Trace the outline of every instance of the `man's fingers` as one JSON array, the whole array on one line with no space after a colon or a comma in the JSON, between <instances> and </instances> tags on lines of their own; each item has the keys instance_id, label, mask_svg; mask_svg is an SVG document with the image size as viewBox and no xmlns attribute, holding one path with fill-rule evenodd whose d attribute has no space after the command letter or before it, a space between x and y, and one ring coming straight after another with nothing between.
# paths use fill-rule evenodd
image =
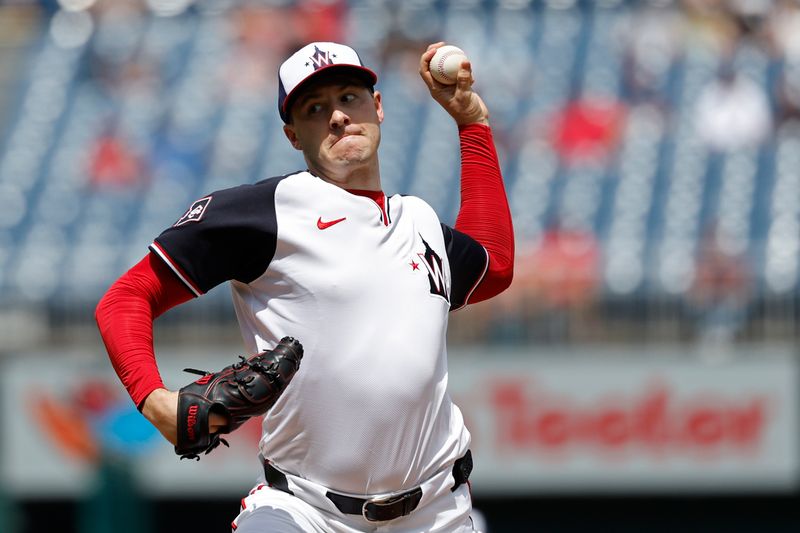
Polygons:
<instances>
[{"instance_id":1,"label":"man's fingers","mask_svg":"<svg viewBox=\"0 0 800 533\"><path fill-rule=\"evenodd\" d=\"M211 412L209 416L209 432L213 433L228 426L230 421L227 417L221 414Z\"/></svg>"},{"instance_id":2,"label":"man's fingers","mask_svg":"<svg viewBox=\"0 0 800 533\"><path fill-rule=\"evenodd\" d=\"M429 65L431 60L437 49L443 45L443 42L439 42L435 43L432 43L422 55L420 59L420 73L427 72L431 71Z\"/></svg>"},{"instance_id":3,"label":"man's fingers","mask_svg":"<svg viewBox=\"0 0 800 533\"><path fill-rule=\"evenodd\" d=\"M430 71L430 62L436 52L436 50L442 46L445 42L438 42L430 45L426 51L422 55L420 59L420 64L419 71L420 75L427 85L432 90L441 89L446 86L434 79Z\"/></svg>"},{"instance_id":4,"label":"man's fingers","mask_svg":"<svg viewBox=\"0 0 800 533\"><path fill-rule=\"evenodd\" d=\"M471 63L468 61L463 61L457 75L457 91L462 92L470 91L474 80L473 79L471 69Z\"/></svg>"},{"instance_id":5,"label":"man's fingers","mask_svg":"<svg viewBox=\"0 0 800 533\"><path fill-rule=\"evenodd\" d=\"M440 41L429 45L426 50L422 55L420 61L420 71L429 70L429 65L430 61L435 53L437 49L444 45L444 41Z\"/></svg>"},{"instance_id":6,"label":"man's fingers","mask_svg":"<svg viewBox=\"0 0 800 533\"><path fill-rule=\"evenodd\" d=\"M472 78L471 63L468 61L463 61L458 72L457 77L457 82L462 82L466 81L471 84L473 80Z\"/></svg>"}]
</instances>

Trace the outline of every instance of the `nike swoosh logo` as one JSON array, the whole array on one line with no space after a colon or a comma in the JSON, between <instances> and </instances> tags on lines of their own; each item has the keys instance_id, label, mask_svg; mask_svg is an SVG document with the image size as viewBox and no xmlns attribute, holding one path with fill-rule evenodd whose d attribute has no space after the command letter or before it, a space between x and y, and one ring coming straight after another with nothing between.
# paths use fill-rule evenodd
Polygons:
<instances>
[{"instance_id":1,"label":"nike swoosh logo","mask_svg":"<svg viewBox=\"0 0 800 533\"><path fill-rule=\"evenodd\" d=\"M329 221L324 221L319 217L317 223L318 229L323 230L343 221L346 220L346 216L341 218Z\"/></svg>"}]
</instances>

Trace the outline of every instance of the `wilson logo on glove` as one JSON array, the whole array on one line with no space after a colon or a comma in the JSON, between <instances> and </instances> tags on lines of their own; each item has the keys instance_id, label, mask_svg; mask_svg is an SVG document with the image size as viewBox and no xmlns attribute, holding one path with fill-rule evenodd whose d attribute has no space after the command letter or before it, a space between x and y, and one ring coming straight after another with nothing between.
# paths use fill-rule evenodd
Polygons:
<instances>
[{"instance_id":1,"label":"wilson logo on glove","mask_svg":"<svg viewBox=\"0 0 800 533\"><path fill-rule=\"evenodd\" d=\"M193 458L199 460L199 453L208 454L220 444L229 445L220 435L230 433L238 428L251 417L265 414L274 404L289 384L299 367L303 354L303 346L291 337L284 337L275 348L247 358L240 356L241 360L215 373L186 368L187 372L202 374L202 378L180 389L178 400L178 420L176 452L182 458ZM209 432L209 419L212 412L224 416L228 423L221 431L213 433Z\"/></svg>"},{"instance_id":2,"label":"wilson logo on glove","mask_svg":"<svg viewBox=\"0 0 800 533\"><path fill-rule=\"evenodd\" d=\"M194 441L196 437L195 427L197 422L197 415L199 408L197 405L193 405L188 408L188 415L186 421L186 432L189 439L190 440Z\"/></svg>"}]
</instances>

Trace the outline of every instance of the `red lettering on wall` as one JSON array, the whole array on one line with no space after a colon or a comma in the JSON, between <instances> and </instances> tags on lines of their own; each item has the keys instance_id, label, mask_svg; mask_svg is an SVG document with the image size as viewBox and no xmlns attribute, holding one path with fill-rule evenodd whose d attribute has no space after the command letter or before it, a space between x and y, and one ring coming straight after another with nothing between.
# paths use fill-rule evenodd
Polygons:
<instances>
[{"instance_id":1,"label":"red lettering on wall","mask_svg":"<svg viewBox=\"0 0 800 533\"><path fill-rule=\"evenodd\" d=\"M766 431L767 419L767 401L764 395L679 394L660 381L654 381L639 393L607 397L578 401L549 391L543 387L518 380L493 383L490 394L496 427L496 444L499 450L511 451L536 449L563 454L576 447L592 449L598 452L619 452L636 448L659 456L701 452L705 454L724 451L749 452L759 447Z\"/></svg>"}]
</instances>

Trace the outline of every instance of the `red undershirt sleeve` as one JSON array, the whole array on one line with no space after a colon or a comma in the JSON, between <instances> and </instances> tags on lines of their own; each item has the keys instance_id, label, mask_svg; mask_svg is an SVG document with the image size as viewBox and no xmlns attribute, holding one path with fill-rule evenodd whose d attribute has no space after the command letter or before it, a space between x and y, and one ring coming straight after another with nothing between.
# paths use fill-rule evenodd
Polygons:
<instances>
[{"instance_id":1,"label":"red undershirt sleeve","mask_svg":"<svg viewBox=\"0 0 800 533\"><path fill-rule=\"evenodd\" d=\"M488 126L480 124L471 124L458 128L461 146L461 203L456 222L455 228L476 240L488 251L489 263L486 274L469 299L469 303L476 303L497 295L509 286L513 277L514 247L513 225L491 130Z\"/></svg>"},{"instance_id":2,"label":"red undershirt sleeve","mask_svg":"<svg viewBox=\"0 0 800 533\"><path fill-rule=\"evenodd\" d=\"M153 345L153 320L169 309L189 300L194 296L161 259L150 253L117 280L108 290L97 305L95 317L112 365L137 407L141 409L144 401L153 390L164 387L157 366Z\"/></svg>"}]
</instances>

